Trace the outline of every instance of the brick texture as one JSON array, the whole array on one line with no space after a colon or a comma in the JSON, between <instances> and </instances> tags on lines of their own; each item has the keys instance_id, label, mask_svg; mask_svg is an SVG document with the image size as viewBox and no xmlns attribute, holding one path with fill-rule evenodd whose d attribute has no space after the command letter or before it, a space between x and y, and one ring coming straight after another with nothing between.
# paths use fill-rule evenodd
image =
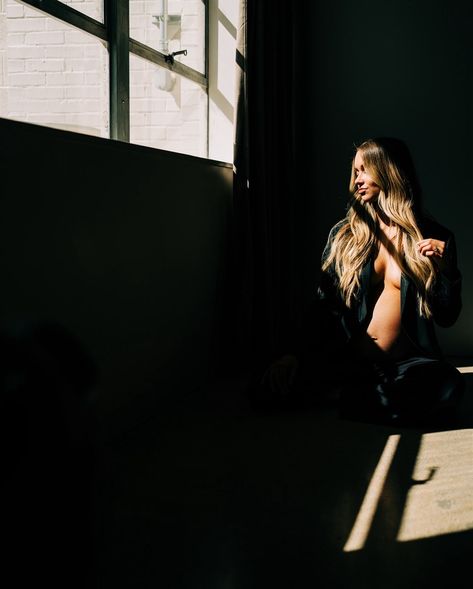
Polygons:
<instances>
[{"instance_id":1,"label":"brick texture","mask_svg":"<svg viewBox=\"0 0 473 589\"><path fill-rule=\"evenodd\" d=\"M104 137L109 137L108 52L100 41L83 32L13 0L0 0L0 116L92 134ZM159 68L153 64L130 55L130 98L131 142L205 157L207 152L207 96L199 86ZM169 0L169 14L180 16L180 25L169 24L169 51L188 49L188 56L176 58L200 71L204 71L204 14L202 0ZM154 22L153 16L158 14L161 2L155 0L130 0L130 36L156 49L160 49L160 31ZM95 19L103 21L102 0L65 0L65 3Z\"/></svg>"}]
</instances>

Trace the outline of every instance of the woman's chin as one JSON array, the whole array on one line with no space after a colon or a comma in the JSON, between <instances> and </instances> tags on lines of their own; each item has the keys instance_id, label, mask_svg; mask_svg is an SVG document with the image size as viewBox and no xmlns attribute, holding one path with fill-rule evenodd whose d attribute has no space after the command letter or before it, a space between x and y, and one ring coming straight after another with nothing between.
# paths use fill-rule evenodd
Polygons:
<instances>
[{"instance_id":1,"label":"woman's chin","mask_svg":"<svg viewBox=\"0 0 473 589\"><path fill-rule=\"evenodd\" d=\"M376 200L376 195L369 193L362 193L364 194L360 194L360 199L364 202L369 203L367 202L372 202Z\"/></svg>"}]
</instances>

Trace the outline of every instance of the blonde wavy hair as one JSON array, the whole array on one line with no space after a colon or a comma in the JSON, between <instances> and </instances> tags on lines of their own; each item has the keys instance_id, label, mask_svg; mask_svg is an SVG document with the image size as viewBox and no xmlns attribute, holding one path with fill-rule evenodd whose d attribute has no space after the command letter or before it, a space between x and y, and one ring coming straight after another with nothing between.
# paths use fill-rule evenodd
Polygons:
<instances>
[{"instance_id":1,"label":"blonde wavy hair","mask_svg":"<svg viewBox=\"0 0 473 589\"><path fill-rule=\"evenodd\" d=\"M405 144L399 140L388 138L378 138L365 141L355 150L362 155L365 169L380 188L380 192L375 202L365 202L357 195L355 169L353 157L350 185L352 200L346 216L335 228L330 250L325 258L322 268L325 272L332 266L338 276L341 295L346 305L350 308L360 288L360 277L362 269L369 259L371 254L378 250L380 240L379 213L398 229L396 243L397 261L403 273L409 277L417 290L419 313L428 318L432 317L429 295L435 281L435 267L430 259L418 253L417 242L423 239L415 214L420 194L413 164Z\"/></svg>"}]
</instances>

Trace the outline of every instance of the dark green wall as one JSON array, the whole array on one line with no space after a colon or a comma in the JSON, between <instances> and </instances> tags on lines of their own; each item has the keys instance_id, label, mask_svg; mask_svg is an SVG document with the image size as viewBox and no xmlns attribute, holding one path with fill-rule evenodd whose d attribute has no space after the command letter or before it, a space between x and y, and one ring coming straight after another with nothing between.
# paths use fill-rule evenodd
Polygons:
<instances>
[{"instance_id":1,"label":"dark green wall","mask_svg":"<svg viewBox=\"0 0 473 589\"><path fill-rule=\"evenodd\" d=\"M111 415L118 411L131 416L140 407L148 410L157 400L185 394L209 379L218 367L224 294L228 228L232 199L232 172L231 167L200 159L4 120L0 120L2 190L0 197L0 264L2 280L0 303L0 319L24 318L57 320L78 336L97 361L102 372L97 396L99 410Z\"/></svg>"},{"instance_id":2,"label":"dark green wall","mask_svg":"<svg viewBox=\"0 0 473 589\"><path fill-rule=\"evenodd\" d=\"M307 91L304 99L308 122L303 139L305 166L311 172L302 181L311 198L307 204L308 255L306 284L309 291L312 271L330 226L344 215L350 164L354 145L371 136L396 136L405 140L411 148L424 190L426 208L442 223L454 231L457 237L460 263L464 276L464 310L457 325L440 333L445 352L454 355L473 355L473 265L471 261L471 225L473 217L473 93L472 89L473 45L473 3L465 1L415 0L334 0L334 2L302 2L300 24L306 47L303 68Z\"/></svg>"}]
</instances>

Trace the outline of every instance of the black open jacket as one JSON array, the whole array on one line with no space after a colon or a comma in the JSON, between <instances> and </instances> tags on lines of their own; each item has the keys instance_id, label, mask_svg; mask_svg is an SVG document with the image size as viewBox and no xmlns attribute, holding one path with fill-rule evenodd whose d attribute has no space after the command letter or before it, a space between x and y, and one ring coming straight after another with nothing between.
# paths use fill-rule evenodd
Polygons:
<instances>
[{"instance_id":1,"label":"black open jacket","mask_svg":"<svg viewBox=\"0 0 473 589\"><path fill-rule=\"evenodd\" d=\"M433 318L428 319L420 314L415 286L409 278L402 273L401 280L401 327L421 356L432 358L440 358L442 354L436 338L434 323L442 327L450 327L457 319L461 310L461 275L457 266L457 256L454 236L449 230L432 220L423 218L418 224L424 238L432 238L444 241L446 245L443 257L447 265L443 273L439 271L431 296ZM322 341L327 343L326 351L333 349L341 349L362 331L366 329L370 319L368 315L368 299L374 262L373 256L361 271L361 287L351 308L347 307L341 298L338 286L338 278L333 268L321 273L318 287L316 305L316 320ZM340 221L331 231L322 258L323 262L328 255L334 238L342 223ZM305 339L307 344L307 333Z\"/></svg>"}]
</instances>

